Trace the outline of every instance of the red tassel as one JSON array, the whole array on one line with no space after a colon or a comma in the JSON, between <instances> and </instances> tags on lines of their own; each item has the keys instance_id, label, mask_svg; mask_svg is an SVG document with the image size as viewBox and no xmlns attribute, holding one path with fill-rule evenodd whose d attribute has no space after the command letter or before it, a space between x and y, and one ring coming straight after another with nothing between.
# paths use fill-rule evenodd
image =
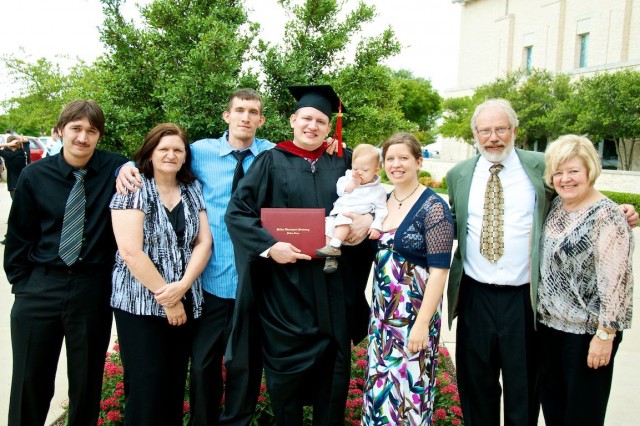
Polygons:
<instances>
[{"instance_id":1,"label":"red tassel","mask_svg":"<svg viewBox=\"0 0 640 426\"><path fill-rule=\"evenodd\" d=\"M337 116L336 123L336 130L334 138L338 140L337 153L338 157L343 157L343 151L342 128L342 105L340 100Z\"/></svg>"}]
</instances>

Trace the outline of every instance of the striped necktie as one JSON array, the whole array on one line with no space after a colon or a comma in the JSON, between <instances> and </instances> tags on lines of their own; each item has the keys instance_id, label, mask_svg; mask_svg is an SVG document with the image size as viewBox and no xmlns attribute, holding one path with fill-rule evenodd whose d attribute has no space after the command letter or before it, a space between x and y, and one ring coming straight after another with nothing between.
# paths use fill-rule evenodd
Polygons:
<instances>
[{"instance_id":1,"label":"striped necktie","mask_svg":"<svg viewBox=\"0 0 640 426\"><path fill-rule=\"evenodd\" d=\"M498 175L504 166L500 162L490 167L490 176L487 183L485 194L481 236L480 251L483 256L488 259L491 263L495 263L504 253L504 197L503 190L500 179Z\"/></svg>"},{"instance_id":2,"label":"striped necktie","mask_svg":"<svg viewBox=\"0 0 640 426\"><path fill-rule=\"evenodd\" d=\"M86 168L79 170L72 170L76 181L68 197L65 210L60 241L59 254L64 263L69 266L73 265L78 258L82 245L84 227L86 199L84 185L84 178L87 172Z\"/></svg>"}]
</instances>

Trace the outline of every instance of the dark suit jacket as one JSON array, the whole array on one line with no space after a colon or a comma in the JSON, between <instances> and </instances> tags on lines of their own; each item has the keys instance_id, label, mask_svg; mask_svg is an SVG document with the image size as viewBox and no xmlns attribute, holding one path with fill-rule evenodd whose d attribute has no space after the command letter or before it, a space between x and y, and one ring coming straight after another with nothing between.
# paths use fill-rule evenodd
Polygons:
<instances>
[{"instance_id":1,"label":"dark suit jacket","mask_svg":"<svg viewBox=\"0 0 640 426\"><path fill-rule=\"evenodd\" d=\"M460 283L463 273L463 266L466 250L466 234L468 214L469 193L474 172L479 155L455 165L447 174L448 195L457 235L458 245L454 255L449 276L447 293L448 297L449 327L451 327L453 320L458 314L457 309ZM551 201L556 193L544 184L544 155L541 153L515 149L520 161L534 188L536 195L533 223L529 250L530 262L531 301L535 317L535 305L537 298L537 287L539 279L539 262L540 238L545 218L548 212Z\"/></svg>"}]
</instances>

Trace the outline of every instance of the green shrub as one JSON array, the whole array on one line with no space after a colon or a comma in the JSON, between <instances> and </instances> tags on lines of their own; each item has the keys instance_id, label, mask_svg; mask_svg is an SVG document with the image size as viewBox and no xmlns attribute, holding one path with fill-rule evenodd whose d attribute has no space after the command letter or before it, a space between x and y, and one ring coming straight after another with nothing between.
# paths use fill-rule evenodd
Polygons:
<instances>
[{"instance_id":1,"label":"green shrub","mask_svg":"<svg viewBox=\"0 0 640 426\"><path fill-rule=\"evenodd\" d=\"M425 177L431 177L431 175L428 171L424 170L420 170L418 175L418 179Z\"/></svg>"},{"instance_id":2,"label":"green shrub","mask_svg":"<svg viewBox=\"0 0 640 426\"><path fill-rule=\"evenodd\" d=\"M381 180L382 183L390 184L390 182L386 174L386 173L385 169L382 168L379 173Z\"/></svg>"},{"instance_id":3,"label":"green shrub","mask_svg":"<svg viewBox=\"0 0 640 426\"><path fill-rule=\"evenodd\" d=\"M618 204L632 204L635 208L636 212L640 212L640 194L627 193L607 191L599 191L613 201Z\"/></svg>"},{"instance_id":4,"label":"green shrub","mask_svg":"<svg viewBox=\"0 0 640 426\"><path fill-rule=\"evenodd\" d=\"M448 189L447 180L446 182L446 177L443 177L440 184L440 188L447 190Z\"/></svg>"},{"instance_id":5,"label":"green shrub","mask_svg":"<svg viewBox=\"0 0 640 426\"><path fill-rule=\"evenodd\" d=\"M429 176L418 177L418 182L427 187L432 187L434 183L433 179Z\"/></svg>"}]
</instances>

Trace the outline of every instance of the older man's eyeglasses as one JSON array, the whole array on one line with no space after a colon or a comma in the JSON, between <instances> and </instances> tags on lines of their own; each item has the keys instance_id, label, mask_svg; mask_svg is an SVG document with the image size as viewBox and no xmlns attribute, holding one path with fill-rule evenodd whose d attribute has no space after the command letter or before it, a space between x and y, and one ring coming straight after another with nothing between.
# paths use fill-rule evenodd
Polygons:
<instances>
[{"instance_id":1,"label":"older man's eyeglasses","mask_svg":"<svg viewBox=\"0 0 640 426\"><path fill-rule=\"evenodd\" d=\"M497 136L505 136L511 131L512 127L500 127L502 128L490 129L480 129L476 128L476 131L479 136L483 138L488 138L493 134L491 133L495 132Z\"/></svg>"}]
</instances>

